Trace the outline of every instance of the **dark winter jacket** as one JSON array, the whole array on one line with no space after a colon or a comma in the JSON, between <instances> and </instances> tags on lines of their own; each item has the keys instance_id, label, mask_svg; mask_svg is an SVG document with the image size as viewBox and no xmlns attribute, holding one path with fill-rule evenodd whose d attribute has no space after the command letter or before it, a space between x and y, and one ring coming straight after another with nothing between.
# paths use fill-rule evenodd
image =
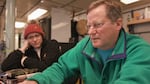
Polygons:
<instances>
[{"instance_id":1,"label":"dark winter jacket","mask_svg":"<svg viewBox=\"0 0 150 84\"><path fill-rule=\"evenodd\" d=\"M10 69L26 68L30 69L35 68L39 69L38 70L38 71L42 71L48 67L48 66L52 65L52 63L56 62L60 54L59 50L59 46L57 42L58 41L48 41L44 39L42 44L41 51L41 55L40 53L41 58L41 60L38 56L36 52L33 47L29 47L25 52L25 54L24 54L19 50L15 50L9 54L7 58L3 61L2 66L1 66L3 71L12 70ZM21 64L21 59L23 55L27 56L27 58L24 62L24 68Z\"/></svg>"}]
</instances>

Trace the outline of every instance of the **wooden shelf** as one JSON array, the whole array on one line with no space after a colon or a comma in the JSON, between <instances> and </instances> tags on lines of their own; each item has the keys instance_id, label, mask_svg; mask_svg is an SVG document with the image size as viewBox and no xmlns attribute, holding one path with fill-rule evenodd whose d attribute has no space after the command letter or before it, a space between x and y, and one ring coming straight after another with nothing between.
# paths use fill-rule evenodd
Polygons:
<instances>
[{"instance_id":1,"label":"wooden shelf","mask_svg":"<svg viewBox=\"0 0 150 84\"><path fill-rule=\"evenodd\" d=\"M128 27L130 25L140 24L150 22L150 18L146 19L134 20L127 23Z\"/></svg>"}]
</instances>

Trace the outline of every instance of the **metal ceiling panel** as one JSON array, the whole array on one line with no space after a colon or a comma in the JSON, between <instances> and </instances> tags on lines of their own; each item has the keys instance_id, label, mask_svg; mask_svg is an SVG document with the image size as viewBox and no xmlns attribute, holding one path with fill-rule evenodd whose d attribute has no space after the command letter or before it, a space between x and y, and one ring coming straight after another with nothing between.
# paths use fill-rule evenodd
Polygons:
<instances>
[{"instance_id":1,"label":"metal ceiling panel","mask_svg":"<svg viewBox=\"0 0 150 84\"><path fill-rule=\"evenodd\" d=\"M40 0L16 0L17 16L17 17L22 18L32 9L37 5L39 4Z\"/></svg>"},{"instance_id":2,"label":"metal ceiling panel","mask_svg":"<svg viewBox=\"0 0 150 84\"><path fill-rule=\"evenodd\" d=\"M50 2L57 3L61 6L62 5L67 5L69 3L75 2L77 0L51 0L52 1Z\"/></svg>"},{"instance_id":3,"label":"metal ceiling panel","mask_svg":"<svg viewBox=\"0 0 150 84\"><path fill-rule=\"evenodd\" d=\"M35 8L40 7L44 8L50 11L52 7L57 8L62 8L68 11L69 11L73 12L71 11L79 12L84 10L88 8L89 4L93 1L96 1L94 0L16 0L17 17L18 18L26 18L29 13L35 9ZM123 10L125 10L136 6L140 6L141 5L150 3L150 0L142 0L139 2L132 4L126 5L120 2L120 1L121 0L116 0L114 1L118 1L120 5L121 4L123 8ZM0 0L0 11L3 10L5 0ZM43 3L40 2L43 1Z\"/></svg>"},{"instance_id":4,"label":"metal ceiling panel","mask_svg":"<svg viewBox=\"0 0 150 84\"><path fill-rule=\"evenodd\" d=\"M90 3L96 0L76 0L75 2L70 4L70 6L76 7L84 10L85 9L87 9Z\"/></svg>"}]
</instances>

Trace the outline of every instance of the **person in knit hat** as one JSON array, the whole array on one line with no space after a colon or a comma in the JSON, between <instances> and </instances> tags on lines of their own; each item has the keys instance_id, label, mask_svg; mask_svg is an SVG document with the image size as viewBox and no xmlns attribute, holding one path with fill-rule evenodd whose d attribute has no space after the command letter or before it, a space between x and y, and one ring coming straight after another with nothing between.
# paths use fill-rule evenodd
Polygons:
<instances>
[{"instance_id":1,"label":"person in knit hat","mask_svg":"<svg viewBox=\"0 0 150 84\"><path fill-rule=\"evenodd\" d=\"M60 54L59 47L59 46L57 42L58 41L54 41L50 40L51 41L46 40L44 36L45 36L43 31L40 25L35 22L37 21L31 21L26 27L24 31L24 45L20 48L11 52L8 56L3 62L2 64L2 68L0 68L4 71L8 71L9 70L21 68L22 69L26 68L31 69L36 69L41 72L42 71L55 62L56 62Z\"/></svg>"},{"instance_id":2,"label":"person in knit hat","mask_svg":"<svg viewBox=\"0 0 150 84\"><path fill-rule=\"evenodd\" d=\"M31 33L38 33L42 35L43 38L44 34L44 33L41 27L37 24L36 25L37 22L33 20L32 20L26 28L24 32L24 39L27 39L27 36Z\"/></svg>"}]
</instances>

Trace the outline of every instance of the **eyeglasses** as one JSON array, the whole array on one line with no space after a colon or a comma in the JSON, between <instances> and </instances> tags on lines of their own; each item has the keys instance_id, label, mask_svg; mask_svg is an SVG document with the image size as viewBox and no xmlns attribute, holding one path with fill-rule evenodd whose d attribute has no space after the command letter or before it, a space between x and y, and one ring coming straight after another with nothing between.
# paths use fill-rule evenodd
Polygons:
<instances>
[{"instance_id":1,"label":"eyeglasses","mask_svg":"<svg viewBox=\"0 0 150 84\"><path fill-rule=\"evenodd\" d=\"M100 28L106 23L95 23L92 25L87 25L87 30L91 29L91 28L95 29Z\"/></svg>"},{"instance_id":2,"label":"eyeglasses","mask_svg":"<svg viewBox=\"0 0 150 84\"><path fill-rule=\"evenodd\" d=\"M40 34L36 34L34 35L26 37L28 38L26 39L31 40L35 38L39 38L40 36Z\"/></svg>"},{"instance_id":3,"label":"eyeglasses","mask_svg":"<svg viewBox=\"0 0 150 84\"><path fill-rule=\"evenodd\" d=\"M101 23L100 22L98 23L98 22L91 25L87 25L87 30L92 29L90 28L95 29L96 29L100 28L106 24L109 23L113 23L111 22L107 22L103 23L105 22Z\"/></svg>"}]
</instances>

